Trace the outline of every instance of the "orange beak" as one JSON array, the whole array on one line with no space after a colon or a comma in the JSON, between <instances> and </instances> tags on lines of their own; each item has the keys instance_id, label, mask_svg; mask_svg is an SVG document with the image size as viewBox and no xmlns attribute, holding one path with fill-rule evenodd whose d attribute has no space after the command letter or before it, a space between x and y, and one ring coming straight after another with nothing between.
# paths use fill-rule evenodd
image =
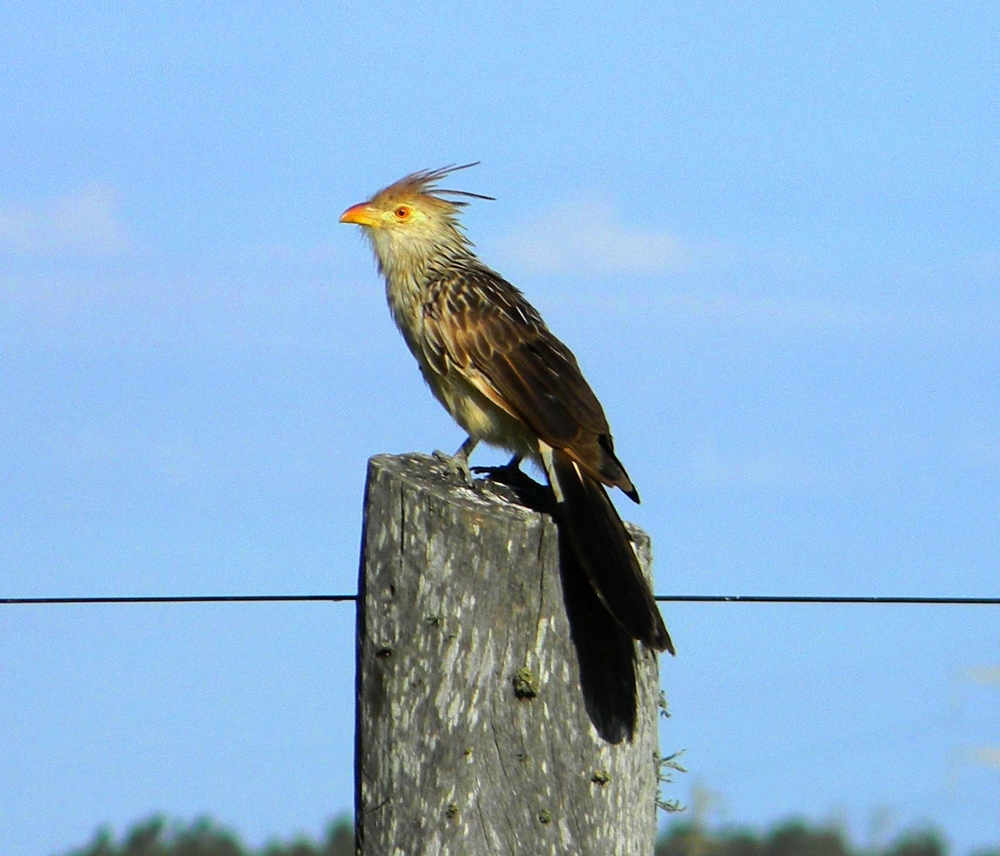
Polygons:
<instances>
[{"instance_id":1,"label":"orange beak","mask_svg":"<svg viewBox=\"0 0 1000 856\"><path fill-rule=\"evenodd\" d=\"M352 206L343 212L338 222L360 225L360 226L373 227L377 226L379 222L371 208L368 202L364 202Z\"/></svg>"}]
</instances>

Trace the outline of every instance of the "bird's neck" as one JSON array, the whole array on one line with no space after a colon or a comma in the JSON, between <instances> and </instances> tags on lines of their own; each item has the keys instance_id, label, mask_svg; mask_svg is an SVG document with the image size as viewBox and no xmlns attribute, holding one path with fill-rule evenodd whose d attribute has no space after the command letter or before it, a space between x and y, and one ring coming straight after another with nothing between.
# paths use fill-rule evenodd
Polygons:
<instances>
[{"instance_id":1,"label":"bird's neck","mask_svg":"<svg viewBox=\"0 0 1000 856\"><path fill-rule=\"evenodd\" d=\"M423 279L425 269L437 261L457 256L471 255L471 245L458 229L446 225L436 229L416 229L407 231L379 229L366 230L380 270L386 278L411 278L418 282Z\"/></svg>"},{"instance_id":2,"label":"bird's neck","mask_svg":"<svg viewBox=\"0 0 1000 856\"><path fill-rule=\"evenodd\" d=\"M449 277L454 268L470 268L480 263L467 246L456 242L435 246L418 254L402 252L397 244L392 253L380 254L376 244L375 253L380 271L385 281L387 302L394 320L415 356L422 360L424 331L423 326L425 304L431 297L435 282Z\"/></svg>"},{"instance_id":3,"label":"bird's neck","mask_svg":"<svg viewBox=\"0 0 1000 856\"><path fill-rule=\"evenodd\" d=\"M422 278L418 279L411 270L404 273L394 272L384 266L382 270L385 281L387 302L394 321L406 340L411 350L416 354L422 338L422 311L423 295Z\"/></svg>"},{"instance_id":4,"label":"bird's neck","mask_svg":"<svg viewBox=\"0 0 1000 856\"><path fill-rule=\"evenodd\" d=\"M402 329L401 317L411 319L418 314L424 292L435 271L447 266L454 258L472 256L467 242L457 232L447 236L417 234L406 236L390 236L373 229L369 234L375 259L386 284L387 297L394 316Z\"/></svg>"}]
</instances>

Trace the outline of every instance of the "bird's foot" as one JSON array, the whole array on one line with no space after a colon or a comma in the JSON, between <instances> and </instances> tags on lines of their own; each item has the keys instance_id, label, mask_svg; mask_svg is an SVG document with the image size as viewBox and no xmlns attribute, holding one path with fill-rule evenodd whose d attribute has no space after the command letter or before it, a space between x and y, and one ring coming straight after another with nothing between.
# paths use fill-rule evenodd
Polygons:
<instances>
[{"instance_id":1,"label":"bird's foot","mask_svg":"<svg viewBox=\"0 0 1000 856\"><path fill-rule=\"evenodd\" d=\"M485 475L489 480L507 485L513 488L523 487L527 485L537 486L536 482L520 469L522 455L514 455L508 463L500 466L485 467L481 466L470 468L473 473Z\"/></svg>"},{"instance_id":2,"label":"bird's foot","mask_svg":"<svg viewBox=\"0 0 1000 856\"><path fill-rule=\"evenodd\" d=\"M444 452L440 450L435 450L431 455L446 466L450 473L456 476L460 479L462 486L476 490L476 481L470 468L468 462L467 457L459 452L453 455Z\"/></svg>"}]
</instances>

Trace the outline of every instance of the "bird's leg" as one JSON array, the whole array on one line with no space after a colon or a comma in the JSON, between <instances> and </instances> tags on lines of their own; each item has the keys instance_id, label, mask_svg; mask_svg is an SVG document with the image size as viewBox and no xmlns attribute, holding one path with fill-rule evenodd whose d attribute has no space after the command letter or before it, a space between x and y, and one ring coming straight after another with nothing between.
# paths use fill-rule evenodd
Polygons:
<instances>
[{"instance_id":1,"label":"bird's leg","mask_svg":"<svg viewBox=\"0 0 1000 856\"><path fill-rule=\"evenodd\" d=\"M453 455L437 450L433 451L433 456L446 465L449 469L460 477L465 485L471 488L475 488L475 480L468 463L469 456L479 442L469 435Z\"/></svg>"},{"instance_id":2,"label":"bird's leg","mask_svg":"<svg viewBox=\"0 0 1000 856\"><path fill-rule=\"evenodd\" d=\"M517 490L530 490L538 487L538 483L520 469L520 464L524 456L520 454L515 454L508 463L500 466L486 467L473 467L472 472L485 475L491 481L506 485Z\"/></svg>"},{"instance_id":3,"label":"bird's leg","mask_svg":"<svg viewBox=\"0 0 1000 856\"><path fill-rule=\"evenodd\" d=\"M472 472L485 474L497 481L503 481L507 479L515 478L519 475L523 475L520 471L520 464L524 456L521 454L514 454L508 463L500 466L479 466L471 468Z\"/></svg>"}]
</instances>

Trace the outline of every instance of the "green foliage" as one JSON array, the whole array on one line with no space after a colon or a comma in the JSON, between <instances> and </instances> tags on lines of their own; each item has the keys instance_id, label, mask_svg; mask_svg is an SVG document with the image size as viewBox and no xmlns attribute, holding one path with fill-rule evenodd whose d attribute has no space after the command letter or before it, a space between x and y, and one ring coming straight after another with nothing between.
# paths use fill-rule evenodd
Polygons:
<instances>
[{"instance_id":1,"label":"green foliage","mask_svg":"<svg viewBox=\"0 0 1000 856\"><path fill-rule=\"evenodd\" d=\"M762 835L742 830L706 831L700 823L673 823L657 843L655 856L945 856L946 850L939 836L932 832L907 834L886 849L877 851L854 848L840 830L827 827L810 827L800 821L783 824Z\"/></svg>"},{"instance_id":2,"label":"green foliage","mask_svg":"<svg viewBox=\"0 0 1000 856\"><path fill-rule=\"evenodd\" d=\"M923 832L904 836L888 851L888 856L942 856L945 852L944 844L936 833L930 832Z\"/></svg>"},{"instance_id":3,"label":"green foliage","mask_svg":"<svg viewBox=\"0 0 1000 856\"><path fill-rule=\"evenodd\" d=\"M707 831L701 823L674 822L656 844L655 856L945 856L946 850L941 838L933 831L906 834L883 850L854 848L839 829L827 827L813 827L798 821L782 824L765 833L742 830ZM247 848L237 836L204 817L186 825L155 816L134 824L117 843L108 828L99 829L90 844L64 856L355 856L353 831L349 818L341 817L330 824L321 843L301 837L287 843L273 842L258 850ZM1000 850L978 851L971 856L1000 856Z\"/></svg>"},{"instance_id":4,"label":"green foliage","mask_svg":"<svg viewBox=\"0 0 1000 856\"><path fill-rule=\"evenodd\" d=\"M668 813L678 813L685 810L678 800L667 800L662 795L662 789L664 785L673 784L673 772L687 773L687 770L677 760L683 752L683 749L668 756L660 756L658 752L653 754L657 764L657 794L655 803L657 808Z\"/></svg>"},{"instance_id":5,"label":"green foliage","mask_svg":"<svg viewBox=\"0 0 1000 856\"><path fill-rule=\"evenodd\" d=\"M74 851L66 856L354 856L354 834L349 820L341 818L331 823L322 843L300 838L289 843L271 843L261 850L248 849L238 837L206 818L201 818L186 826L178 823L170 823L161 816L155 816L133 825L119 842L115 842L109 830L105 828L100 829L88 847Z\"/></svg>"},{"instance_id":6,"label":"green foliage","mask_svg":"<svg viewBox=\"0 0 1000 856\"><path fill-rule=\"evenodd\" d=\"M660 756L658 751L653 755L657 766L657 792L655 803L657 808L668 813L678 813L684 811L685 807L677 799L666 799L663 795L663 787L673 783L673 772L684 773L688 771L676 760L682 755L684 750L679 750L668 756ZM668 720L671 716L665 691L660 690L658 697L659 716Z\"/></svg>"}]
</instances>

